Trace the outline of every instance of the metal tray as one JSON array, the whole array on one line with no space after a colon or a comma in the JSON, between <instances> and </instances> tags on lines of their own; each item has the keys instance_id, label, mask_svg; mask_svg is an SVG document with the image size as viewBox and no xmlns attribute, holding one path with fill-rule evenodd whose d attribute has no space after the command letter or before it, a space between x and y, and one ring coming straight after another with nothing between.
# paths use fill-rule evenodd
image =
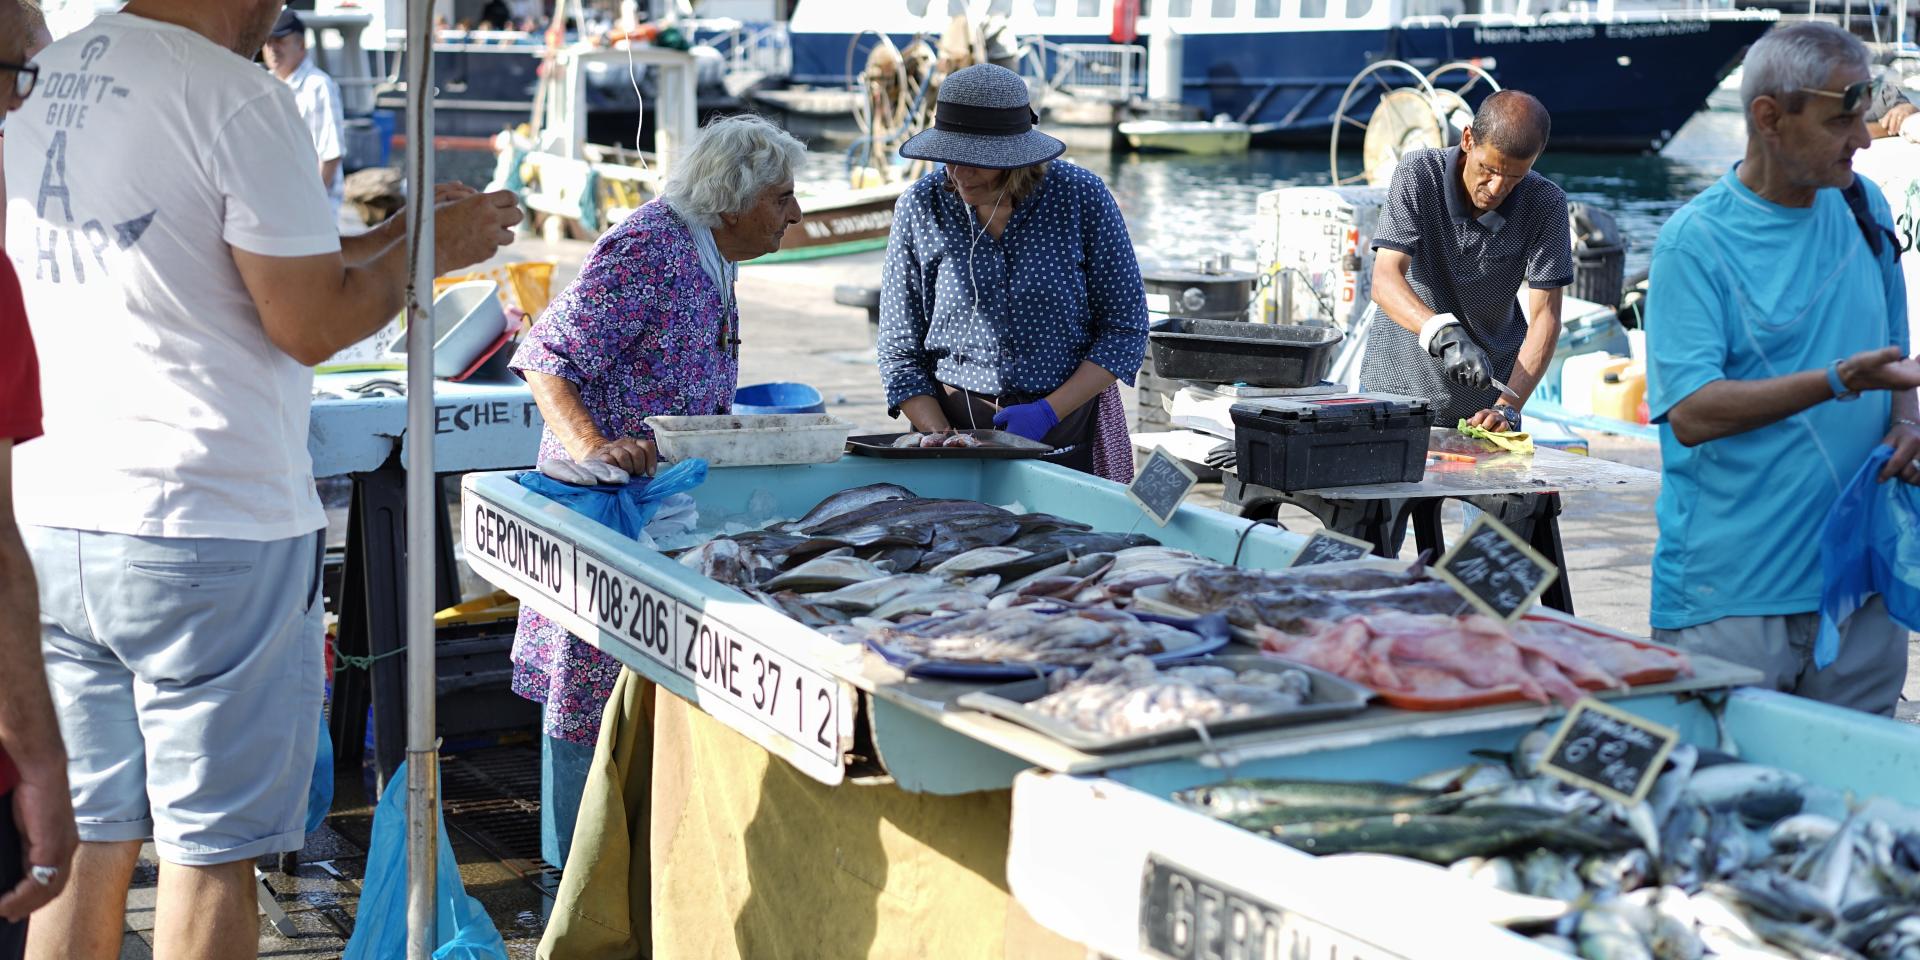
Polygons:
<instances>
[{"instance_id":1,"label":"metal tray","mask_svg":"<svg viewBox=\"0 0 1920 960\"><path fill-rule=\"evenodd\" d=\"M958 430L993 445L973 448L949 448L893 447L891 442L911 431L847 437L845 448L848 453L887 459L1016 459L1037 458L1053 452L1054 448L1044 443L1027 439L1015 434L990 429Z\"/></svg>"},{"instance_id":2,"label":"metal tray","mask_svg":"<svg viewBox=\"0 0 1920 960\"><path fill-rule=\"evenodd\" d=\"M1315 668L1256 653L1206 657L1185 662L1178 666L1213 665L1240 671L1253 670L1275 673L1297 668L1312 680L1311 700L1297 707L1252 714L1206 726L1209 735L1351 715L1363 711L1373 692L1362 686ZM1118 737L1095 733L1027 709L1025 705L1049 693L1046 679L1034 679L965 694L955 700L956 705L988 713L1040 732L1064 744L1090 753L1136 748L1198 737L1191 724Z\"/></svg>"}]
</instances>

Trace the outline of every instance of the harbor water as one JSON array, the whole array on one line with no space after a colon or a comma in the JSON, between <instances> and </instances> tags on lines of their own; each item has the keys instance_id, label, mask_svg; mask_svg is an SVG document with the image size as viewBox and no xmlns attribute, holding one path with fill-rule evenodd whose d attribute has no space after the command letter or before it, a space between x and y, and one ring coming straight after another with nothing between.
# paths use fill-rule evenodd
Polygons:
<instances>
[{"instance_id":1,"label":"harbor water","mask_svg":"<svg viewBox=\"0 0 1920 960\"><path fill-rule=\"evenodd\" d=\"M1276 187L1331 184L1326 150L1255 149L1236 156L1188 156L1169 154L1070 154L1069 159L1098 173L1112 187L1142 260L1176 264L1224 254L1250 261L1255 255L1256 198ZM1563 188L1570 197L1613 213L1627 240L1626 272L1631 277L1645 270L1658 229L1674 211L1721 176L1741 154L1746 140L1741 115L1737 111L1706 109L1695 115L1661 153L1638 155L1559 152L1550 145L1536 168ZM493 156L469 151L442 151L439 155L440 178L484 184L492 172ZM802 189L830 190L846 180L842 153L813 153L799 179ZM1358 172L1358 153L1343 157L1343 173Z\"/></svg>"},{"instance_id":2,"label":"harbor water","mask_svg":"<svg viewBox=\"0 0 1920 960\"><path fill-rule=\"evenodd\" d=\"M1313 186L1331 184L1326 151L1253 150L1242 156L1211 157L1135 154L1073 157L1101 174L1112 187L1142 257L1176 263L1222 254L1252 260L1255 250L1256 197L1280 186ZM1706 109L1694 116L1662 153L1641 155L1560 153L1550 146L1535 168L1563 188L1571 200L1583 201L1612 213L1627 239L1626 272L1630 277L1646 270L1657 231L1670 215L1725 173L1744 151L1745 135L1741 113ZM1359 170L1359 156L1343 157L1343 173L1350 176Z\"/></svg>"}]
</instances>

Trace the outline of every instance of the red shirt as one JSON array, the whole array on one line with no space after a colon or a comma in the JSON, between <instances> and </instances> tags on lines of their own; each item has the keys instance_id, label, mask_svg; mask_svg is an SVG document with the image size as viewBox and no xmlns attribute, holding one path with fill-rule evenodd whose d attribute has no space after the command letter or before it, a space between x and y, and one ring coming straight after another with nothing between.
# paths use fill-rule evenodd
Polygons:
<instances>
[{"instance_id":1,"label":"red shirt","mask_svg":"<svg viewBox=\"0 0 1920 960\"><path fill-rule=\"evenodd\" d=\"M16 445L39 436L42 430L37 357L33 347L19 285L10 260L0 254L0 436ZM18 779L17 772L4 750L0 748L0 796L12 790Z\"/></svg>"}]
</instances>

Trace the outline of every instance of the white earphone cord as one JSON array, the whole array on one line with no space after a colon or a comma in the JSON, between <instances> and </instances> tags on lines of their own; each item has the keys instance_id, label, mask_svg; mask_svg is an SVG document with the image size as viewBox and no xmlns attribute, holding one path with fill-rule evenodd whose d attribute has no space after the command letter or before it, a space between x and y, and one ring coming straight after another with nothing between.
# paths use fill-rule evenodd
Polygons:
<instances>
[{"instance_id":1,"label":"white earphone cord","mask_svg":"<svg viewBox=\"0 0 1920 960\"><path fill-rule=\"evenodd\" d=\"M978 321L979 299L977 280L974 269L974 253L978 242L987 230L1005 196L1007 185L1003 178L1003 185L988 216L975 233L969 247L968 259L970 284L973 296L972 305L974 319ZM971 391L964 391L969 421L969 429L978 429L974 414Z\"/></svg>"}]
</instances>

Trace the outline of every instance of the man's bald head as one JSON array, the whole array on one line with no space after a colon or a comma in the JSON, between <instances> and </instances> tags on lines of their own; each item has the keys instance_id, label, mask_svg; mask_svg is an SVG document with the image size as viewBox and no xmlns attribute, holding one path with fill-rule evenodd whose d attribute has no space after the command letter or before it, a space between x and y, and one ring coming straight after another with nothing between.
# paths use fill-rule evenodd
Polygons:
<instances>
[{"instance_id":1,"label":"man's bald head","mask_svg":"<svg viewBox=\"0 0 1920 960\"><path fill-rule=\"evenodd\" d=\"M1535 160L1544 150L1550 133L1550 117L1544 105L1535 97L1519 90L1507 89L1495 93L1484 100L1476 112L1471 129L1474 144L1489 146L1510 158Z\"/></svg>"}]
</instances>

